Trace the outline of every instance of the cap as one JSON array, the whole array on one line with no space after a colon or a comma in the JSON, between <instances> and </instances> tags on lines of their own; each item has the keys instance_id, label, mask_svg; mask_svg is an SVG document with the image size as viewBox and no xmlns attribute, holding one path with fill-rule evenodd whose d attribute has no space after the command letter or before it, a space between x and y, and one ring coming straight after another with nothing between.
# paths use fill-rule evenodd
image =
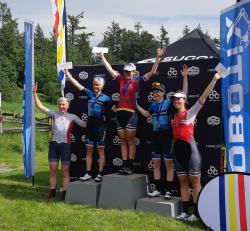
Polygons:
<instances>
[{"instance_id":1,"label":"cap","mask_svg":"<svg viewBox=\"0 0 250 231\"><path fill-rule=\"evenodd\" d=\"M154 82L152 85L152 90L155 91L153 90L158 90L164 92L165 92L165 89L164 85L158 82Z\"/></svg>"},{"instance_id":2,"label":"cap","mask_svg":"<svg viewBox=\"0 0 250 231\"><path fill-rule=\"evenodd\" d=\"M123 70L126 71L135 71L136 70L136 66L132 63L127 63L129 64L125 64Z\"/></svg>"},{"instance_id":3,"label":"cap","mask_svg":"<svg viewBox=\"0 0 250 231\"><path fill-rule=\"evenodd\" d=\"M187 99L187 95L182 91L178 91L174 93L173 97L180 98L182 98Z\"/></svg>"}]
</instances>

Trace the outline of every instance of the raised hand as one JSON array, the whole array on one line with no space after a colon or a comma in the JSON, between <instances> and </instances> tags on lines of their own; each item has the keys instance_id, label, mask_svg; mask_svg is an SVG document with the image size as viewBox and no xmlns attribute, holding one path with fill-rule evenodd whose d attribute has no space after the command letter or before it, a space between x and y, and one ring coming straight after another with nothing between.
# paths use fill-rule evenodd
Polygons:
<instances>
[{"instance_id":1,"label":"raised hand","mask_svg":"<svg viewBox=\"0 0 250 231\"><path fill-rule=\"evenodd\" d=\"M216 73L213 78L213 79L217 81L218 80L222 77L221 76L219 73Z\"/></svg>"},{"instance_id":2,"label":"raised hand","mask_svg":"<svg viewBox=\"0 0 250 231\"><path fill-rule=\"evenodd\" d=\"M33 86L33 93L36 93L37 91L37 87L38 85L36 81Z\"/></svg>"},{"instance_id":3,"label":"raised hand","mask_svg":"<svg viewBox=\"0 0 250 231\"><path fill-rule=\"evenodd\" d=\"M188 67L185 63L183 66L182 64L181 74L183 77L187 77L188 75Z\"/></svg>"},{"instance_id":4,"label":"raised hand","mask_svg":"<svg viewBox=\"0 0 250 231\"><path fill-rule=\"evenodd\" d=\"M158 48L157 50L156 57L158 58L162 58L166 53L166 48Z\"/></svg>"}]
</instances>

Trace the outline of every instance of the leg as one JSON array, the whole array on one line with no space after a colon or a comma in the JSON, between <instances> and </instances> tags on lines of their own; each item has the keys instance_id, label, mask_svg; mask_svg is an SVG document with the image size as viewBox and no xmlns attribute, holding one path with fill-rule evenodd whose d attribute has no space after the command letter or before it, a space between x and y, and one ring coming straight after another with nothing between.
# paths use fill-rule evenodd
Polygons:
<instances>
[{"instance_id":1,"label":"leg","mask_svg":"<svg viewBox=\"0 0 250 231\"><path fill-rule=\"evenodd\" d=\"M94 149L94 146L90 145L86 145L87 152L86 155L86 171L89 172L91 171L92 161L92 157Z\"/></svg>"},{"instance_id":2,"label":"leg","mask_svg":"<svg viewBox=\"0 0 250 231\"><path fill-rule=\"evenodd\" d=\"M197 201L199 194L201 190L201 186L200 179L201 179L200 175L194 176L189 175L189 179L192 185L193 189L193 202L196 203L197 203Z\"/></svg>"},{"instance_id":3,"label":"leg","mask_svg":"<svg viewBox=\"0 0 250 231\"><path fill-rule=\"evenodd\" d=\"M50 180L49 178L50 184L50 189L56 189L57 181L57 177L58 163L56 162L51 162L49 163L50 173Z\"/></svg>"},{"instance_id":4,"label":"leg","mask_svg":"<svg viewBox=\"0 0 250 231\"><path fill-rule=\"evenodd\" d=\"M66 191L67 191L67 188L70 181L69 170L69 165L67 164L62 164L62 169L63 185L63 190Z\"/></svg>"},{"instance_id":5,"label":"leg","mask_svg":"<svg viewBox=\"0 0 250 231\"><path fill-rule=\"evenodd\" d=\"M100 147L97 148L99 157L99 172L103 172L103 171L105 164L105 157L104 146Z\"/></svg>"},{"instance_id":6,"label":"leg","mask_svg":"<svg viewBox=\"0 0 250 231\"><path fill-rule=\"evenodd\" d=\"M128 147L126 137L126 133L125 129L122 129L118 130L118 135L120 139L120 143L121 149L122 160L128 160Z\"/></svg>"},{"instance_id":7,"label":"leg","mask_svg":"<svg viewBox=\"0 0 250 231\"><path fill-rule=\"evenodd\" d=\"M178 175L178 179L180 183L180 184L181 200L184 201L189 201L190 199L189 187L189 183L188 176L186 175Z\"/></svg>"},{"instance_id":8,"label":"leg","mask_svg":"<svg viewBox=\"0 0 250 231\"><path fill-rule=\"evenodd\" d=\"M167 159L164 160L167 174L166 179L167 181L172 182L174 178L174 171L173 164L173 160L165 160Z\"/></svg>"},{"instance_id":9,"label":"leg","mask_svg":"<svg viewBox=\"0 0 250 231\"><path fill-rule=\"evenodd\" d=\"M126 128L126 138L128 145L128 147L129 159L133 160L135 159L136 149L135 139L136 135L136 131L134 130L127 130Z\"/></svg>"}]
</instances>

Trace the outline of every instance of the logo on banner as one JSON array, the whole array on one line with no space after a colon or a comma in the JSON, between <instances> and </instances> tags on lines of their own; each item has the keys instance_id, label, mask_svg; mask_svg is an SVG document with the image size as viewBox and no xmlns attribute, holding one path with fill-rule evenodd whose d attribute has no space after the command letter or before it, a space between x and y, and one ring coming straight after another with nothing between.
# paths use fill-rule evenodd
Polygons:
<instances>
[{"instance_id":1,"label":"logo on banner","mask_svg":"<svg viewBox=\"0 0 250 231\"><path fill-rule=\"evenodd\" d=\"M88 78L88 73L84 71L83 71L79 73L79 78L83 80L89 79Z\"/></svg>"},{"instance_id":2,"label":"logo on banner","mask_svg":"<svg viewBox=\"0 0 250 231\"><path fill-rule=\"evenodd\" d=\"M194 66L193 66L189 68L188 69L188 74L191 76L195 76L199 74L199 68Z\"/></svg>"},{"instance_id":3,"label":"logo on banner","mask_svg":"<svg viewBox=\"0 0 250 231\"><path fill-rule=\"evenodd\" d=\"M221 145L219 144L206 144L206 148L216 149L220 149L221 147Z\"/></svg>"},{"instance_id":4,"label":"logo on banner","mask_svg":"<svg viewBox=\"0 0 250 231\"><path fill-rule=\"evenodd\" d=\"M120 140L119 136L115 136L113 140L113 144L116 145L120 145Z\"/></svg>"},{"instance_id":5,"label":"logo on banner","mask_svg":"<svg viewBox=\"0 0 250 231\"><path fill-rule=\"evenodd\" d=\"M71 153L71 162L76 162L77 160L77 156L75 154Z\"/></svg>"},{"instance_id":6,"label":"logo on banner","mask_svg":"<svg viewBox=\"0 0 250 231\"><path fill-rule=\"evenodd\" d=\"M84 135L86 134L82 135L81 139L84 143L86 140L86 135Z\"/></svg>"},{"instance_id":7,"label":"logo on banner","mask_svg":"<svg viewBox=\"0 0 250 231\"><path fill-rule=\"evenodd\" d=\"M135 143L137 147L140 143L140 139L139 138L135 138Z\"/></svg>"},{"instance_id":8,"label":"logo on banner","mask_svg":"<svg viewBox=\"0 0 250 231\"><path fill-rule=\"evenodd\" d=\"M218 126L220 123L220 118L216 116L212 116L207 118L207 123L211 126Z\"/></svg>"},{"instance_id":9,"label":"logo on banner","mask_svg":"<svg viewBox=\"0 0 250 231\"><path fill-rule=\"evenodd\" d=\"M173 97L174 93L175 92L169 92L166 94L166 98L170 98Z\"/></svg>"},{"instance_id":10,"label":"logo on banner","mask_svg":"<svg viewBox=\"0 0 250 231\"><path fill-rule=\"evenodd\" d=\"M212 90L212 91L209 95L209 101L219 101L220 97L220 95L216 90Z\"/></svg>"},{"instance_id":11,"label":"logo on banner","mask_svg":"<svg viewBox=\"0 0 250 231\"><path fill-rule=\"evenodd\" d=\"M147 122L150 124L152 124L152 117L150 115L147 119Z\"/></svg>"},{"instance_id":12,"label":"logo on banner","mask_svg":"<svg viewBox=\"0 0 250 231\"><path fill-rule=\"evenodd\" d=\"M119 101L119 98L120 94L118 93L114 93L114 95L113 93L111 97L113 101Z\"/></svg>"},{"instance_id":13,"label":"logo on banner","mask_svg":"<svg viewBox=\"0 0 250 231\"><path fill-rule=\"evenodd\" d=\"M81 119L81 120L86 121L87 121L88 117L88 115L84 113L83 112Z\"/></svg>"},{"instance_id":14,"label":"logo on banner","mask_svg":"<svg viewBox=\"0 0 250 231\"><path fill-rule=\"evenodd\" d=\"M148 98L148 102L154 102L153 92L150 92L147 98Z\"/></svg>"},{"instance_id":15,"label":"logo on banner","mask_svg":"<svg viewBox=\"0 0 250 231\"><path fill-rule=\"evenodd\" d=\"M122 159L118 158L114 158L113 161L113 165L117 167L122 166Z\"/></svg>"},{"instance_id":16,"label":"logo on banner","mask_svg":"<svg viewBox=\"0 0 250 231\"><path fill-rule=\"evenodd\" d=\"M153 170L153 161L151 159L150 162L148 164L148 170L151 170L149 171Z\"/></svg>"},{"instance_id":17,"label":"logo on banner","mask_svg":"<svg viewBox=\"0 0 250 231\"><path fill-rule=\"evenodd\" d=\"M71 143L75 143L76 139L74 135L71 133L70 134L70 141Z\"/></svg>"},{"instance_id":18,"label":"logo on banner","mask_svg":"<svg viewBox=\"0 0 250 231\"><path fill-rule=\"evenodd\" d=\"M168 78L177 78L178 71L173 67L170 67L169 71L167 73Z\"/></svg>"},{"instance_id":19,"label":"logo on banner","mask_svg":"<svg viewBox=\"0 0 250 231\"><path fill-rule=\"evenodd\" d=\"M249 100L246 96L245 91L247 91L245 87L249 85L249 76L250 72L246 65L249 63L249 54L250 50L249 45L249 36L250 22L248 12L250 12L250 6L249 1L245 1L238 9L232 8L221 15L221 34L225 35L221 38L221 45L222 49L221 56L223 63L229 71L229 74L222 79L223 104L225 127L226 147L228 151L227 160L227 168L228 172L232 171L239 172L250 172L250 157L249 153L250 147L249 143L246 138L249 136L249 120L246 111L249 111L249 106L248 102Z\"/></svg>"},{"instance_id":20,"label":"logo on banner","mask_svg":"<svg viewBox=\"0 0 250 231\"><path fill-rule=\"evenodd\" d=\"M68 93L65 95L65 99L66 97L69 102L74 99L74 95L72 93Z\"/></svg>"},{"instance_id":21,"label":"logo on banner","mask_svg":"<svg viewBox=\"0 0 250 231\"><path fill-rule=\"evenodd\" d=\"M214 177L218 175L219 173L219 172L215 166L211 165L210 166L210 167L207 171L208 176L210 177Z\"/></svg>"}]
</instances>

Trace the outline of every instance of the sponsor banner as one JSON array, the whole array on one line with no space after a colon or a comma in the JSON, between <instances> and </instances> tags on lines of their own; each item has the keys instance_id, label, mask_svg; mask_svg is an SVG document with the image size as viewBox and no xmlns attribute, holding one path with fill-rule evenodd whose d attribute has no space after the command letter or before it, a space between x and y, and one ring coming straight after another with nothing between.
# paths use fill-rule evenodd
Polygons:
<instances>
[{"instance_id":1,"label":"sponsor banner","mask_svg":"<svg viewBox=\"0 0 250 231\"><path fill-rule=\"evenodd\" d=\"M250 55L249 37L250 33L249 29L250 27L250 0L245 0L221 12L220 20L221 26L221 39L220 37L221 45L221 62L227 69L229 74L222 79L222 97L223 107L225 139L226 143L227 157L227 171L229 172L233 171L250 173L250 144L249 140L250 124L250 113L249 115L250 106L249 102L250 96L250 71L249 67Z\"/></svg>"},{"instance_id":2,"label":"sponsor banner","mask_svg":"<svg viewBox=\"0 0 250 231\"><path fill-rule=\"evenodd\" d=\"M31 177L29 176L34 176L35 148L35 124L34 111L35 113L34 105L34 101L32 92L32 88L34 84L34 26L33 22L26 21L24 24L25 54L25 71L24 82L23 105L23 123L22 127L23 149L24 172L26 178Z\"/></svg>"}]
</instances>

